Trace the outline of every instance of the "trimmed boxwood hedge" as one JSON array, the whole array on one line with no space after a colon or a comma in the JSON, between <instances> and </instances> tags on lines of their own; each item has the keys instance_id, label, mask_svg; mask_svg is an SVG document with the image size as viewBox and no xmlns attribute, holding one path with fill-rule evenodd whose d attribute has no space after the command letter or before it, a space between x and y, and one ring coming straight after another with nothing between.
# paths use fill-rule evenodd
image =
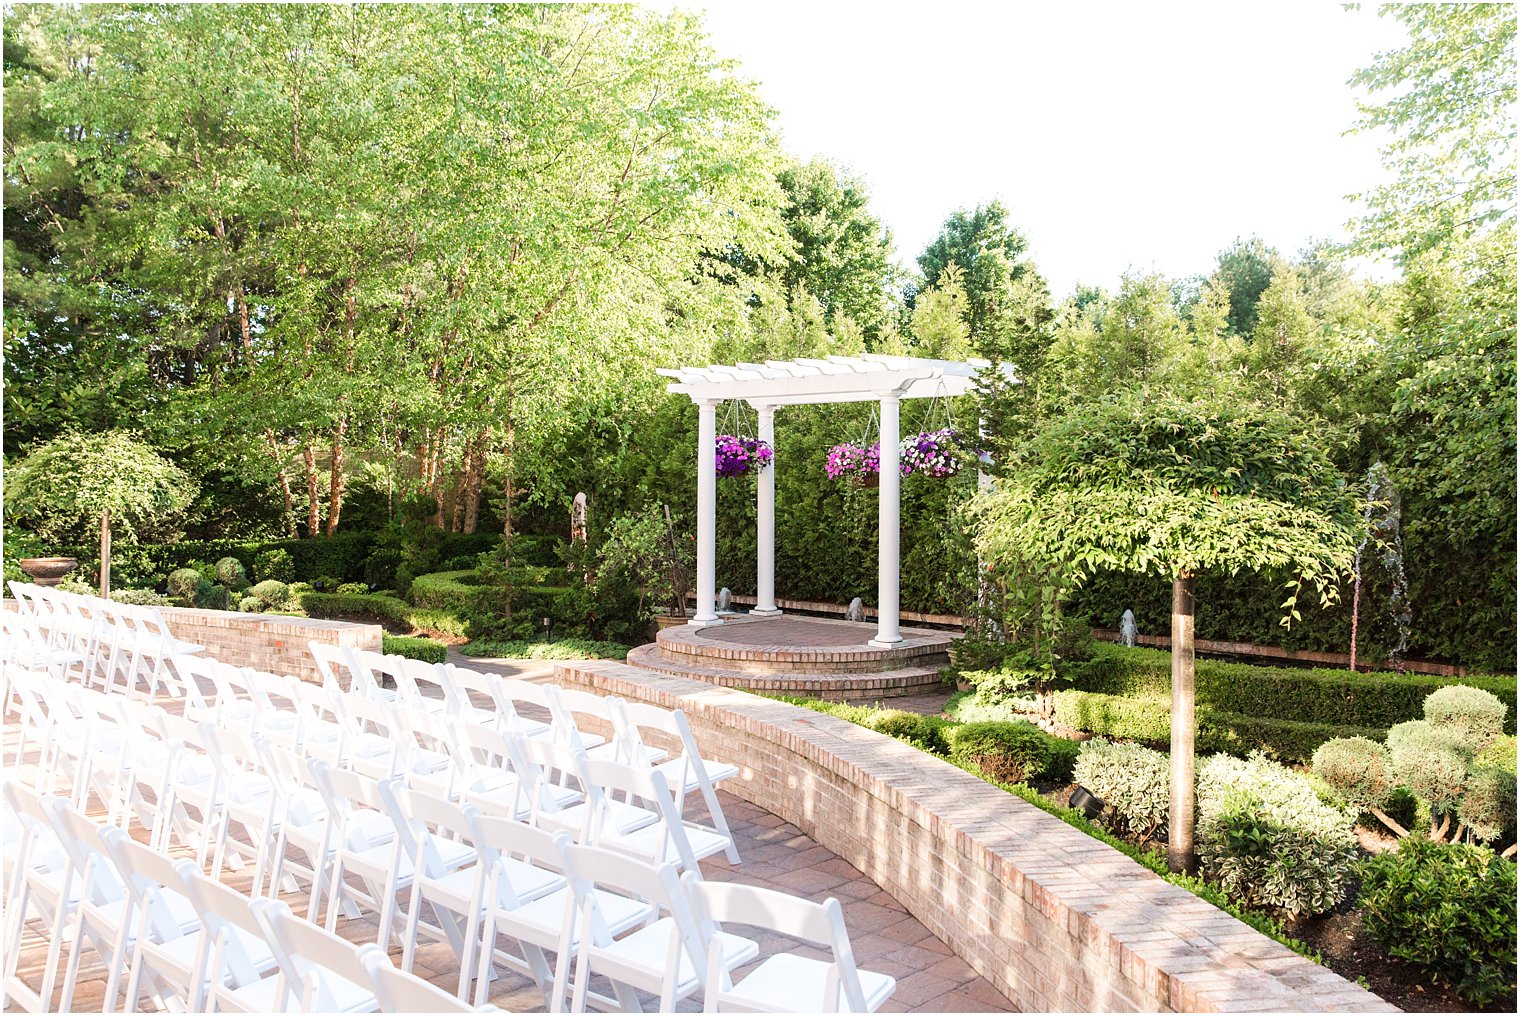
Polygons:
<instances>
[{"instance_id":1,"label":"trimmed boxwood hedge","mask_svg":"<svg viewBox=\"0 0 1520 1016\"><path fill-rule=\"evenodd\" d=\"M1491 691L1507 705L1506 732L1515 732L1516 682L1513 677L1480 675L1456 677L1326 669L1295 669L1229 663L1199 658L1197 662L1195 689L1199 708L1250 716L1384 730L1397 723L1422 717L1424 699L1438 688L1459 683ZM1089 660L1071 666L1068 672L1077 690L1115 696L1167 698L1170 687L1170 654L1160 650L1097 644Z\"/></svg>"},{"instance_id":2,"label":"trimmed boxwood hedge","mask_svg":"<svg viewBox=\"0 0 1520 1016\"><path fill-rule=\"evenodd\" d=\"M301 607L310 617L327 618L342 618L357 617L372 618L378 623L390 622L432 634L453 637L467 636L468 622L447 611L416 607L396 597L379 594L335 594L308 592L300 596Z\"/></svg>"},{"instance_id":3,"label":"trimmed boxwood hedge","mask_svg":"<svg viewBox=\"0 0 1520 1016\"><path fill-rule=\"evenodd\" d=\"M1265 749L1286 762L1307 762L1322 743L1336 737L1362 736L1381 740L1387 729L1255 716L1215 709L1200 703L1197 709L1199 750L1224 752L1242 757L1257 749ZM1055 719L1061 725L1099 735L1165 746L1170 740L1170 699L1151 696L1122 696L1063 689L1054 695Z\"/></svg>"},{"instance_id":4,"label":"trimmed boxwood hedge","mask_svg":"<svg viewBox=\"0 0 1520 1016\"><path fill-rule=\"evenodd\" d=\"M382 638L382 650L387 655L396 655L435 664L445 662L448 647L443 643L432 639L420 637L396 636L385 634Z\"/></svg>"},{"instance_id":5,"label":"trimmed boxwood hedge","mask_svg":"<svg viewBox=\"0 0 1520 1016\"><path fill-rule=\"evenodd\" d=\"M497 587L480 584L477 571L471 569L424 574L416 577L409 592L410 599L417 607L449 611L467 619L474 615L501 613L501 592Z\"/></svg>"}]
</instances>

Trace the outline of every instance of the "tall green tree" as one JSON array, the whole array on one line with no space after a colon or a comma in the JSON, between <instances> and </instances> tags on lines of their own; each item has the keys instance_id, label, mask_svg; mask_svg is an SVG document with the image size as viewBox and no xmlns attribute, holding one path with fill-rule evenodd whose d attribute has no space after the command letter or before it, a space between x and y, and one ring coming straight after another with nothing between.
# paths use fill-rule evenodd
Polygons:
<instances>
[{"instance_id":1,"label":"tall green tree","mask_svg":"<svg viewBox=\"0 0 1520 1016\"><path fill-rule=\"evenodd\" d=\"M970 210L957 210L947 218L939 233L918 257L924 288L934 287L951 264L960 267L968 300L968 324L974 346L988 342L997 329L1000 317L1011 310L1015 301L1013 285L1035 270L1026 257L1028 241L1009 221L1009 209L995 199Z\"/></svg>"}]
</instances>

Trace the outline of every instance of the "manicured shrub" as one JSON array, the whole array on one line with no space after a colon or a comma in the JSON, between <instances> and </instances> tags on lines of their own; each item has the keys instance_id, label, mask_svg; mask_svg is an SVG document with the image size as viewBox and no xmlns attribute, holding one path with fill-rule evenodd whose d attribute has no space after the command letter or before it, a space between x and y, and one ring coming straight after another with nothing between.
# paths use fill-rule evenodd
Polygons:
<instances>
[{"instance_id":1,"label":"manicured shrub","mask_svg":"<svg viewBox=\"0 0 1520 1016\"><path fill-rule=\"evenodd\" d=\"M249 581L242 563L237 557L227 556L217 561L215 565L215 576L218 583L226 587L232 592L240 592L249 586Z\"/></svg>"},{"instance_id":2,"label":"manicured shrub","mask_svg":"<svg viewBox=\"0 0 1520 1016\"><path fill-rule=\"evenodd\" d=\"M225 610L231 609L231 594L227 587L217 584L207 583L198 589L199 595L196 605L204 609Z\"/></svg>"},{"instance_id":3,"label":"manicured shrub","mask_svg":"<svg viewBox=\"0 0 1520 1016\"><path fill-rule=\"evenodd\" d=\"M1312 771L1326 782L1349 805L1362 810L1383 809L1396 785L1389 748L1368 738L1355 737L1333 739L1320 746L1313 756Z\"/></svg>"},{"instance_id":4,"label":"manicured shrub","mask_svg":"<svg viewBox=\"0 0 1520 1016\"><path fill-rule=\"evenodd\" d=\"M258 552L254 561L254 576L261 584L266 581L274 581L288 583L295 581L297 575L293 560L289 552L282 548L277 547Z\"/></svg>"},{"instance_id":5,"label":"manicured shrub","mask_svg":"<svg viewBox=\"0 0 1520 1016\"><path fill-rule=\"evenodd\" d=\"M1392 751L1405 746L1417 746L1423 748L1449 751L1470 759L1476 750L1456 730L1440 728L1425 720L1412 720L1390 727L1385 742Z\"/></svg>"},{"instance_id":6,"label":"manicured shrub","mask_svg":"<svg viewBox=\"0 0 1520 1016\"><path fill-rule=\"evenodd\" d=\"M382 650L387 655L396 655L435 664L444 662L447 654L447 645L432 639L384 634L382 638Z\"/></svg>"},{"instance_id":7,"label":"manicured shrub","mask_svg":"<svg viewBox=\"0 0 1520 1016\"><path fill-rule=\"evenodd\" d=\"M1170 804L1169 756L1139 745L1118 743L1096 737L1080 746L1072 774L1072 780L1101 799L1121 824L1144 842L1158 834L1167 822Z\"/></svg>"},{"instance_id":8,"label":"manicured shrub","mask_svg":"<svg viewBox=\"0 0 1520 1016\"><path fill-rule=\"evenodd\" d=\"M300 597L301 608L310 616L334 619L358 618L377 622L408 626L414 630L437 636L461 638L466 636L468 625L466 621L445 611L417 608L393 596L378 594L334 594L311 592Z\"/></svg>"},{"instance_id":9,"label":"manicured shrub","mask_svg":"<svg viewBox=\"0 0 1520 1016\"><path fill-rule=\"evenodd\" d=\"M986 721L1011 722L1024 719L1024 715L1032 710L1023 707L1028 703L1011 700L993 704L985 702L973 691L953 694L944 707L944 712L958 722L971 722Z\"/></svg>"},{"instance_id":10,"label":"manicured shrub","mask_svg":"<svg viewBox=\"0 0 1520 1016\"><path fill-rule=\"evenodd\" d=\"M271 607L278 609L286 608L290 600L289 587L283 582L272 580L264 580L251 587L248 591L249 596L257 597Z\"/></svg>"},{"instance_id":11,"label":"manicured shrub","mask_svg":"<svg viewBox=\"0 0 1520 1016\"><path fill-rule=\"evenodd\" d=\"M1198 767L1198 851L1204 876L1244 905L1271 908L1292 917L1326 912L1342 900L1353 875L1358 843L1352 813L1324 804L1309 779L1257 753L1243 760L1218 753Z\"/></svg>"},{"instance_id":12,"label":"manicured shrub","mask_svg":"<svg viewBox=\"0 0 1520 1016\"><path fill-rule=\"evenodd\" d=\"M150 606L168 606L174 604L174 600L151 589L137 589L130 588L112 590L110 598L115 602L131 605Z\"/></svg>"},{"instance_id":13,"label":"manicured shrub","mask_svg":"<svg viewBox=\"0 0 1520 1016\"><path fill-rule=\"evenodd\" d=\"M369 593L370 589L366 583L358 582L350 582L348 583L338 583L331 591L341 595L365 595Z\"/></svg>"},{"instance_id":14,"label":"manicured shrub","mask_svg":"<svg viewBox=\"0 0 1520 1016\"><path fill-rule=\"evenodd\" d=\"M1063 781L1071 781L1073 777L1074 767L1083 743L1065 738L1052 736L1048 738L1047 745L1050 751L1050 758L1043 775Z\"/></svg>"},{"instance_id":15,"label":"manicured shrub","mask_svg":"<svg viewBox=\"0 0 1520 1016\"><path fill-rule=\"evenodd\" d=\"M901 710L884 710L872 717L868 725L876 731L906 742L924 751L938 755L947 754L949 747L944 731L945 721L930 717Z\"/></svg>"},{"instance_id":16,"label":"manicured shrub","mask_svg":"<svg viewBox=\"0 0 1520 1016\"><path fill-rule=\"evenodd\" d=\"M1303 721L1382 731L1400 722L1425 717L1424 700L1433 692L1454 682L1493 693L1507 709L1503 722L1506 731L1514 733L1516 684L1512 677L1467 676L1457 679L1428 675L1322 669L1293 669L1198 659L1196 677L1196 697L1200 710L1231 713L1270 719ZM1166 700L1170 689L1170 654L1162 650L1096 643L1089 660L1063 668L1078 691Z\"/></svg>"},{"instance_id":17,"label":"manicured shrub","mask_svg":"<svg viewBox=\"0 0 1520 1016\"><path fill-rule=\"evenodd\" d=\"M1516 988L1516 865L1484 848L1457 844L1440 844L1413 837L1401 841L1398 851L1376 856L1361 863L1362 888L1359 900L1368 932L1393 957L1418 965L1433 976L1453 986L1468 1002L1481 1007L1513 995Z\"/></svg>"},{"instance_id":18,"label":"manicured shrub","mask_svg":"<svg viewBox=\"0 0 1520 1016\"><path fill-rule=\"evenodd\" d=\"M1156 743L1168 742L1170 735L1170 710L1167 700L1091 693L1063 689L1054 694L1054 713L1056 721L1065 726L1095 734Z\"/></svg>"},{"instance_id":19,"label":"manicured shrub","mask_svg":"<svg viewBox=\"0 0 1520 1016\"><path fill-rule=\"evenodd\" d=\"M1452 748L1420 737L1402 739L1391 751L1392 769L1396 780L1436 812L1446 812L1455 809L1466 786L1469 772L1467 761Z\"/></svg>"},{"instance_id":20,"label":"manicured shrub","mask_svg":"<svg viewBox=\"0 0 1520 1016\"><path fill-rule=\"evenodd\" d=\"M241 597L237 606L238 611L246 613L262 613L269 605L257 596L248 595Z\"/></svg>"},{"instance_id":21,"label":"manicured shrub","mask_svg":"<svg viewBox=\"0 0 1520 1016\"><path fill-rule=\"evenodd\" d=\"M166 582L168 593L180 606L200 606L207 594L211 585L199 571L193 568L181 568L170 574Z\"/></svg>"},{"instance_id":22,"label":"manicured shrub","mask_svg":"<svg viewBox=\"0 0 1520 1016\"><path fill-rule=\"evenodd\" d=\"M1516 808L1516 785L1514 776L1496 768L1476 767L1471 770L1458 809L1458 818L1480 839L1488 842L1505 838L1515 828Z\"/></svg>"},{"instance_id":23,"label":"manicured shrub","mask_svg":"<svg viewBox=\"0 0 1520 1016\"><path fill-rule=\"evenodd\" d=\"M1006 723L984 722L957 725L946 730L950 759L958 765L1003 783L1020 783L1044 771L1049 762L1048 736L1032 724L1021 722Z\"/></svg>"},{"instance_id":24,"label":"manicured shrub","mask_svg":"<svg viewBox=\"0 0 1520 1016\"><path fill-rule=\"evenodd\" d=\"M1470 748L1470 753L1476 752L1494 738L1503 733L1507 711L1503 702L1490 692L1464 685L1453 685L1433 691L1424 701L1424 716L1427 722L1440 729L1454 731Z\"/></svg>"},{"instance_id":25,"label":"manicured shrub","mask_svg":"<svg viewBox=\"0 0 1520 1016\"><path fill-rule=\"evenodd\" d=\"M1505 772L1513 779L1517 773L1517 741L1514 735L1502 735L1491 742L1474 757L1473 764L1475 768L1493 768Z\"/></svg>"}]
</instances>

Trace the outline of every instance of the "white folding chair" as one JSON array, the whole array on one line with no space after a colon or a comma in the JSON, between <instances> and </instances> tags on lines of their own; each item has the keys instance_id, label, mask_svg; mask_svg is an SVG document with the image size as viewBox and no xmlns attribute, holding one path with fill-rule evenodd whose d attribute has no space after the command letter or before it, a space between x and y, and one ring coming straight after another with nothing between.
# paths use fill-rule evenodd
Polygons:
<instances>
[{"instance_id":1,"label":"white folding chair","mask_svg":"<svg viewBox=\"0 0 1520 1016\"><path fill-rule=\"evenodd\" d=\"M525 737L534 738L553 735L555 723L550 699L545 686L522 680L489 675L486 683L496 703L500 724L504 730L517 733ZM531 715L525 715L519 706L525 707Z\"/></svg>"},{"instance_id":2,"label":"white folding chair","mask_svg":"<svg viewBox=\"0 0 1520 1016\"><path fill-rule=\"evenodd\" d=\"M21 830L14 847L14 858L8 858L9 879L6 888L6 908L3 995L7 1001L13 1000L29 1012L46 1011L50 1006L69 923L79 898L78 879L69 854L64 851L54 830L55 819L47 798L11 780L3 784L4 799ZM19 970L22 937L31 915L35 916L48 945L37 989L22 980Z\"/></svg>"},{"instance_id":3,"label":"white folding chair","mask_svg":"<svg viewBox=\"0 0 1520 1016\"><path fill-rule=\"evenodd\" d=\"M706 1012L875 1012L895 991L895 978L856 968L840 904L831 896L820 904L770 889L726 882L703 882L691 871L682 878L697 920L710 927L715 923L746 926L787 935L828 951L832 959L823 960L789 951L771 955L735 983L720 964L722 953L715 941L722 932L704 929L709 936L709 965L704 1006Z\"/></svg>"},{"instance_id":4,"label":"white folding chair","mask_svg":"<svg viewBox=\"0 0 1520 1016\"><path fill-rule=\"evenodd\" d=\"M705 803L714 828L733 842L733 838L715 788L718 783L738 775L738 767L730 763L704 758L698 748L686 716L682 710L666 710L646 703L634 702L618 698L613 701L612 710L617 723L623 749L618 760L638 766L640 757L650 758L642 734L642 730L651 730L679 744L679 754L663 761L653 760L648 764L662 773L675 794L678 812L684 814L685 798L693 792L699 793ZM732 844L726 853L730 864L742 863L736 847Z\"/></svg>"},{"instance_id":5,"label":"white folding chair","mask_svg":"<svg viewBox=\"0 0 1520 1016\"><path fill-rule=\"evenodd\" d=\"M530 788L528 800L533 809L532 823L567 830L584 843L593 830L629 833L653 824L660 818L653 807L644 807L627 800L620 801L585 785L585 753L548 738L529 739L509 736L506 743L513 752L514 769ZM580 797L567 800L566 790L580 789Z\"/></svg>"},{"instance_id":6,"label":"white folding chair","mask_svg":"<svg viewBox=\"0 0 1520 1016\"><path fill-rule=\"evenodd\" d=\"M183 859L174 863L183 891L201 917L203 929L194 963L198 978L186 1008L191 1012L211 1012L226 1011L268 1013L279 1011L284 995L276 959L262 928L254 918L251 898L207 876L191 861Z\"/></svg>"},{"instance_id":7,"label":"white folding chair","mask_svg":"<svg viewBox=\"0 0 1520 1016\"><path fill-rule=\"evenodd\" d=\"M641 769L619 763L584 759L582 769L588 789L588 821L580 838L581 842L611 848L657 864L669 860L675 862L683 872L700 872L698 861L732 848L731 837L681 816L663 774L656 770ZM612 794L622 794L628 802L637 801L657 814L659 821L632 829L618 826L619 808L627 808L627 804L613 800Z\"/></svg>"},{"instance_id":8,"label":"white folding chair","mask_svg":"<svg viewBox=\"0 0 1520 1016\"><path fill-rule=\"evenodd\" d=\"M441 664L438 670L439 679L444 688L450 714L461 721L497 727L501 725L501 717L490 687L491 676L450 664Z\"/></svg>"},{"instance_id":9,"label":"white folding chair","mask_svg":"<svg viewBox=\"0 0 1520 1016\"><path fill-rule=\"evenodd\" d=\"M371 691L365 684L374 685L374 678L357 666L348 648L312 640L308 645L326 687L336 688L344 693L367 693ZM385 689L384 698L394 697L394 689Z\"/></svg>"},{"instance_id":10,"label":"white folding chair","mask_svg":"<svg viewBox=\"0 0 1520 1016\"><path fill-rule=\"evenodd\" d=\"M619 1009L640 1011L635 990L649 991L659 996L658 1012L673 1012L676 1003L699 991L709 974L708 946L720 949L717 967L727 974L758 956L759 946L751 940L713 928L711 942L696 922L675 864L646 864L600 848L572 844L564 846L566 868L579 908L583 939L576 961L571 1012L586 1012L591 975L601 975L613 983ZM651 902L661 916L620 936L613 932L604 918L601 905L609 892ZM615 1000L596 998L599 1008Z\"/></svg>"},{"instance_id":11,"label":"white folding chair","mask_svg":"<svg viewBox=\"0 0 1520 1016\"><path fill-rule=\"evenodd\" d=\"M185 897L182 881L172 859L136 842L120 828L106 828L102 833L103 846L130 898L136 923L131 932L133 942L126 988L124 1011L135 1012L146 981L159 1010L187 1009L203 974L198 965L201 929L198 917L188 924L184 915L197 913L193 904Z\"/></svg>"},{"instance_id":12,"label":"white folding chair","mask_svg":"<svg viewBox=\"0 0 1520 1016\"><path fill-rule=\"evenodd\" d=\"M357 947L339 936L297 918L282 901L258 898L251 905L254 918L264 930L279 967L284 985L278 1011L287 1011L292 993L298 1002L300 1012L375 1012L380 1006L371 987L365 957L371 955L385 956L373 943Z\"/></svg>"}]
</instances>

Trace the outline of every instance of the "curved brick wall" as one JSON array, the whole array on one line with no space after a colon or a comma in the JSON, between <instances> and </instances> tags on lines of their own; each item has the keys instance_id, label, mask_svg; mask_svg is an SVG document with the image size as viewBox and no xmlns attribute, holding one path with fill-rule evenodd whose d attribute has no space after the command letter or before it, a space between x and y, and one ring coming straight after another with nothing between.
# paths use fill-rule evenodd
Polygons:
<instances>
[{"instance_id":1,"label":"curved brick wall","mask_svg":"<svg viewBox=\"0 0 1520 1016\"><path fill-rule=\"evenodd\" d=\"M1376 996L1300 956L1061 821L933 756L848 722L749 694L606 661L557 667L560 683L685 710L704 752L742 767L725 788L791 822L875 881L1023 1010L1399 1011Z\"/></svg>"}]
</instances>

